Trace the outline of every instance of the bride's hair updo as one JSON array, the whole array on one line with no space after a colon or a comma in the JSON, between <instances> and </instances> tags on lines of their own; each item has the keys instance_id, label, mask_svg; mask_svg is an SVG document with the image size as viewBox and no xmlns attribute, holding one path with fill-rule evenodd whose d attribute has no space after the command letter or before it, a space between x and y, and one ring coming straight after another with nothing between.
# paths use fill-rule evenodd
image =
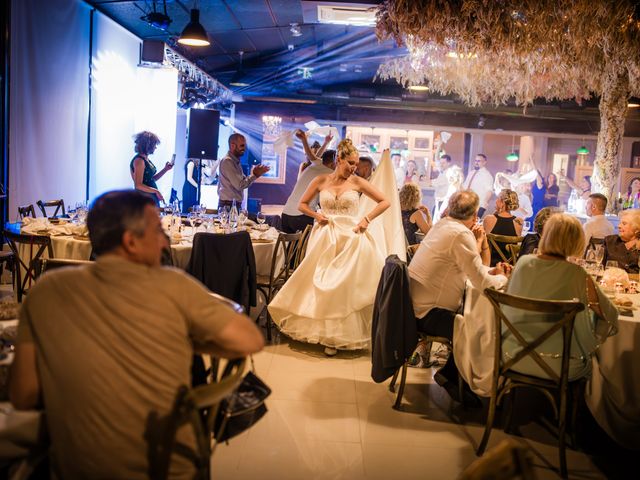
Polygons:
<instances>
[{"instance_id":1,"label":"bride's hair updo","mask_svg":"<svg viewBox=\"0 0 640 480\"><path fill-rule=\"evenodd\" d=\"M345 138L338 144L337 151L339 159L344 159L354 154L358 153L350 138Z\"/></svg>"}]
</instances>

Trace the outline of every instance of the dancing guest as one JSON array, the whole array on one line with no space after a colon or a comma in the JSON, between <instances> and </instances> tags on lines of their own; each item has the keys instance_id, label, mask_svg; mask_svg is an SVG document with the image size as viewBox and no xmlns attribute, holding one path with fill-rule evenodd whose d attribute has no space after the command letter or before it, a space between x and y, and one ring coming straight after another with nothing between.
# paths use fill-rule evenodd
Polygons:
<instances>
[{"instance_id":1,"label":"dancing guest","mask_svg":"<svg viewBox=\"0 0 640 480\"><path fill-rule=\"evenodd\" d=\"M602 239L607 236L614 234L615 230L613 224L606 219L605 214L608 201L605 195L598 193L594 193L588 197L585 207L586 215L589 217L583 226L585 237L585 249L588 245L591 238L595 238Z\"/></svg>"},{"instance_id":2,"label":"dancing guest","mask_svg":"<svg viewBox=\"0 0 640 480\"><path fill-rule=\"evenodd\" d=\"M537 172L538 174L535 180L531 183L532 209L532 216L526 219L530 221L533 220L539 211L544 208L545 196L547 190L547 186L544 179L541 174L539 170Z\"/></svg>"},{"instance_id":3,"label":"dancing guest","mask_svg":"<svg viewBox=\"0 0 640 480\"><path fill-rule=\"evenodd\" d=\"M482 218L486 211L490 199L493 194L493 187L494 179L492 175L486 167L487 161L487 156L481 153L475 156L474 163L474 168L467 177L462 187L467 190L471 190L478 194L480 201L480 208L477 217Z\"/></svg>"},{"instance_id":4,"label":"dancing guest","mask_svg":"<svg viewBox=\"0 0 640 480\"><path fill-rule=\"evenodd\" d=\"M322 146L316 141L308 148L308 142L306 148L303 143L306 158L305 161L301 163L298 173L298 179L304 171L308 167L315 163L317 164L320 157L321 159L324 152L325 152L334 137L329 133L325 138L324 142ZM300 137L301 130L296 130L295 134L299 139ZM306 134L302 133L302 135L305 135L305 141L306 139Z\"/></svg>"},{"instance_id":5,"label":"dancing guest","mask_svg":"<svg viewBox=\"0 0 640 480\"><path fill-rule=\"evenodd\" d=\"M624 269L629 273L638 273L639 271L640 229L640 210L636 209L629 209L621 212L618 226L619 234L605 237L604 242L604 264L606 265L608 261L616 261L620 267Z\"/></svg>"},{"instance_id":6,"label":"dancing guest","mask_svg":"<svg viewBox=\"0 0 640 480\"><path fill-rule=\"evenodd\" d=\"M405 175L405 171L402 166L402 157L400 153L392 153L391 158L393 164L397 188L400 189L404 183Z\"/></svg>"},{"instance_id":7,"label":"dancing guest","mask_svg":"<svg viewBox=\"0 0 640 480\"><path fill-rule=\"evenodd\" d=\"M506 284L510 266L501 263L491 270L483 264L480 253L486 244L483 228L476 225L479 206L479 197L474 191L464 190L451 195L447 209L449 215L434 225L417 250L409 266L411 296L419 331L429 335L445 337L453 341L453 327L455 315L461 304L465 288L465 281L470 280L480 291L490 287L501 288ZM456 385L458 377L452 353L445 365L434 377L439 385L444 387L453 398L460 401ZM477 402L477 398L470 398L471 402Z\"/></svg>"},{"instance_id":8,"label":"dancing guest","mask_svg":"<svg viewBox=\"0 0 640 480\"><path fill-rule=\"evenodd\" d=\"M407 241L410 246L418 243L416 236L417 231L423 234L427 234L432 225L431 216L427 207L421 204L422 196L419 186L414 183L407 183L400 189L399 196L400 205L404 230Z\"/></svg>"},{"instance_id":9,"label":"dancing guest","mask_svg":"<svg viewBox=\"0 0 640 480\"><path fill-rule=\"evenodd\" d=\"M283 333L296 340L325 346L325 353L329 356L335 355L338 350L354 350L367 348L370 344L373 307L378 281L387 254L401 252L385 252L384 230L379 229L380 235L369 232L371 224L390 207L390 202L380 190L367 181L354 175L359 160L357 150L348 138L338 144L338 162L334 172L314 179L302 197L298 208L303 214L313 217L316 222L304 259L268 307L274 322ZM392 193L391 202L395 202L394 211L397 207L397 196L386 152L374 181L380 180L383 191ZM369 212L359 208L361 199L370 198L375 205ZM319 194L321 211L314 211L309 204Z\"/></svg>"},{"instance_id":10,"label":"dancing guest","mask_svg":"<svg viewBox=\"0 0 640 480\"><path fill-rule=\"evenodd\" d=\"M531 217L533 213L533 209L531 201L529 188L529 184L525 183L526 184L520 184L515 187L515 190L517 194L518 202L518 206L513 212L514 216L519 219L523 222L527 219Z\"/></svg>"},{"instance_id":11,"label":"dancing guest","mask_svg":"<svg viewBox=\"0 0 640 480\"><path fill-rule=\"evenodd\" d=\"M405 176L404 180L404 184L411 183L418 183L419 179L417 172L417 163L413 160L408 160L406 166Z\"/></svg>"},{"instance_id":12,"label":"dancing guest","mask_svg":"<svg viewBox=\"0 0 640 480\"><path fill-rule=\"evenodd\" d=\"M571 256L581 256L584 250L584 234L579 220L571 215L560 213L551 216L546 223L540 242L538 255L526 255L519 260L511 276L507 292L512 295L549 300L566 300L577 299L589 308L577 314L575 318L569 363L569 379L574 380L588 375L591 369L591 357L602 342L617 331L617 309L593 281L591 276L581 267L566 260ZM553 315L546 314L547 319L519 309L504 307L510 321L525 338L534 338L561 318L561 314ZM562 332L558 331L535 349L552 367L556 374L560 374L563 339ZM549 377L531 357L526 357L510 368L520 373L545 378ZM511 334L505 334L502 347L505 358L513 358L522 348L521 343Z\"/></svg>"},{"instance_id":13,"label":"dancing guest","mask_svg":"<svg viewBox=\"0 0 640 480\"><path fill-rule=\"evenodd\" d=\"M356 175L369 181L372 175L375 170L375 166L372 158L368 156L360 156L358 165L356 171Z\"/></svg>"},{"instance_id":14,"label":"dancing guest","mask_svg":"<svg viewBox=\"0 0 640 480\"><path fill-rule=\"evenodd\" d=\"M562 174L561 176L571 188L577 192L579 198L586 201L591 193L592 184L591 186L591 176L583 176L578 184L568 177Z\"/></svg>"},{"instance_id":15,"label":"dancing guest","mask_svg":"<svg viewBox=\"0 0 640 480\"><path fill-rule=\"evenodd\" d=\"M458 166L452 163L450 156L445 154L440 158L440 173L435 182L434 181L436 202L435 212L433 218L434 223L438 221L442 216L444 211L447 207L449 199L453 194L461 190L464 180L463 170Z\"/></svg>"},{"instance_id":16,"label":"dancing guest","mask_svg":"<svg viewBox=\"0 0 640 480\"><path fill-rule=\"evenodd\" d=\"M544 230L544 226L546 222L555 211L550 207L543 207L535 217L533 224L534 224L534 231L526 235L523 239L518 256L518 260L525 255L534 253L538 247L541 236Z\"/></svg>"},{"instance_id":17,"label":"dancing guest","mask_svg":"<svg viewBox=\"0 0 640 480\"><path fill-rule=\"evenodd\" d=\"M522 229L522 221L512 214L512 210L517 210L519 206L518 196L515 191L508 189L503 189L498 196L495 203L495 214L486 216L483 222L485 232L497 235L512 236L520 236ZM506 244L503 242L496 242L500 252L491 245L491 267L497 264L502 260L501 251L503 256L508 257L509 253L506 250Z\"/></svg>"},{"instance_id":18,"label":"dancing guest","mask_svg":"<svg viewBox=\"0 0 640 480\"><path fill-rule=\"evenodd\" d=\"M134 188L152 198L158 206L160 202L164 202L164 197L158 189L156 182L167 172L173 168L173 161L166 163L162 170L158 172L156 166L148 159L149 155L153 154L160 142L159 137L153 133L148 131L142 131L134 136L135 150L136 154L130 162L130 171L134 184Z\"/></svg>"},{"instance_id":19,"label":"dancing guest","mask_svg":"<svg viewBox=\"0 0 640 480\"><path fill-rule=\"evenodd\" d=\"M240 163L240 159L244 154L246 150L246 139L242 134L234 133L228 139L229 150L226 156L221 159L219 167L218 193L219 197L218 208L231 207L234 200L241 205L243 198L243 190L247 188L259 177L263 175L270 170L269 166L260 164L253 167L251 175L247 176L243 173Z\"/></svg>"},{"instance_id":20,"label":"dancing guest","mask_svg":"<svg viewBox=\"0 0 640 480\"><path fill-rule=\"evenodd\" d=\"M551 172L546 179L546 192L544 196L544 207L558 207L559 186L558 185L557 176Z\"/></svg>"},{"instance_id":21,"label":"dancing guest","mask_svg":"<svg viewBox=\"0 0 640 480\"><path fill-rule=\"evenodd\" d=\"M298 208L301 198L312 181L319 176L332 173L335 168L335 150L328 150L323 152L320 159L309 146L306 135L301 130L297 130L296 135L301 141L308 159L310 159L311 166L303 170L298 179L291 194L287 200L283 209L282 216L282 230L286 233L294 233L298 231L303 231L307 225L313 225L314 217L302 213ZM309 204L309 208L315 211L318 205L318 197L314 197ZM331 141L332 136L327 136L328 140L325 141L325 145Z\"/></svg>"}]
</instances>

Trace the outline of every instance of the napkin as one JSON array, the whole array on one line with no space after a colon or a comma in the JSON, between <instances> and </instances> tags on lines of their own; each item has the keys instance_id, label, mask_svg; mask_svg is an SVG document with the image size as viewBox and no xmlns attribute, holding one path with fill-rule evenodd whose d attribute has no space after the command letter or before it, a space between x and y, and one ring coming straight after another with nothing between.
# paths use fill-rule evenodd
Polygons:
<instances>
[{"instance_id":1,"label":"napkin","mask_svg":"<svg viewBox=\"0 0 640 480\"><path fill-rule=\"evenodd\" d=\"M252 239L261 240L270 240L275 241L278 237L278 231L274 227L270 227L268 230L264 231L251 230L250 235Z\"/></svg>"},{"instance_id":2,"label":"napkin","mask_svg":"<svg viewBox=\"0 0 640 480\"><path fill-rule=\"evenodd\" d=\"M88 236L88 230L86 224L75 224L69 223L57 224L53 224L46 218L42 217L36 218L26 217L22 220L21 233L35 235L45 233L52 236L59 236L63 235L70 236L74 235L81 236Z\"/></svg>"},{"instance_id":3,"label":"napkin","mask_svg":"<svg viewBox=\"0 0 640 480\"><path fill-rule=\"evenodd\" d=\"M601 282L609 289L613 289L616 283L621 283L624 288L628 287L629 283L629 277L627 272L621 268L607 268L604 273Z\"/></svg>"}]
</instances>

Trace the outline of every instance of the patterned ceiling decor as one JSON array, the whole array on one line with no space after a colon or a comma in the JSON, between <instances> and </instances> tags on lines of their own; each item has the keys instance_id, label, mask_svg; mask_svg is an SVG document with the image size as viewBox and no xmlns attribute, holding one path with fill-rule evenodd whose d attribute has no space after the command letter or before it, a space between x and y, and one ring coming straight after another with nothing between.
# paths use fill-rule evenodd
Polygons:
<instances>
[{"instance_id":1,"label":"patterned ceiling decor","mask_svg":"<svg viewBox=\"0 0 640 480\"><path fill-rule=\"evenodd\" d=\"M486 104L500 105L512 100L525 108L537 98L552 100L573 99L579 102L600 94L601 127L596 155L595 176L599 189L611 197L619 171L619 163L628 97L640 95L640 7L631 0L386 0L378 7L376 31L379 39L393 38L396 42L407 46L409 54L382 64L377 75L382 79L394 78L404 85L426 84L432 90L445 95L454 93L471 106Z\"/></svg>"}]
</instances>

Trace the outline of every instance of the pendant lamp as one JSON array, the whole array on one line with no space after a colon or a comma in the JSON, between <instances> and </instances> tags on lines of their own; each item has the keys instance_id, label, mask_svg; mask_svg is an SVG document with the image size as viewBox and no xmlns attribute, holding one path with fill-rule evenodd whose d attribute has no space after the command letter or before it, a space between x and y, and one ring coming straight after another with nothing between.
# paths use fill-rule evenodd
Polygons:
<instances>
[{"instance_id":1,"label":"pendant lamp","mask_svg":"<svg viewBox=\"0 0 640 480\"><path fill-rule=\"evenodd\" d=\"M190 46L206 46L210 45L206 31L199 21L199 9L191 9L190 21L182 32L180 38L178 39L178 43Z\"/></svg>"}]
</instances>

